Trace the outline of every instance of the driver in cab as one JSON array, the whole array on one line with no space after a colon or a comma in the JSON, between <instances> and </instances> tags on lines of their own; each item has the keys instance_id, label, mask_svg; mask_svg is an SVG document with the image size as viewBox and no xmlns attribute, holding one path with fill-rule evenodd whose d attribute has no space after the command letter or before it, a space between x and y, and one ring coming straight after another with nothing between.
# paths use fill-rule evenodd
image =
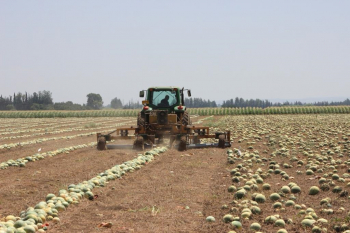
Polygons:
<instances>
[{"instance_id":1,"label":"driver in cab","mask_svg":"<svg viewBox=\"0 0 350 233\"><path fill-rule=\"evenodd\" d=\"M165 107L169 107L169 100L168 102L169 98L169 95L166 95L164 99L161 100L160 105L160 106Z\"/></svg>"}]
</instances>

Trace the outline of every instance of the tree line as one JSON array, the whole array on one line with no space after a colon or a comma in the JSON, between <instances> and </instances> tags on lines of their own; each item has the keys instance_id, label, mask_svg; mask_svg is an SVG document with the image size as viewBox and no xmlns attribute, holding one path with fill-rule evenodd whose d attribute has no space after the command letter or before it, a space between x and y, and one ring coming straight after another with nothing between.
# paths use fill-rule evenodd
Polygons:
<instances>
[{"instance_id":1,"label":"tree line","mask_svg":"<svg viewBox=\"0 0 350 233\"><path fill-rule=\"evenodd\" d=\"M254 107L265 108L275 106L281 107L282 106L333 106L350 105L350 100L348 99L347 99L343 101L335 101L330 102L326 101L322 101L311 103L303 103L299 101L292 102L286 101L282 103L279 102L273 103L272 102L267 100L253 99L245 99L237 97L234 100L232 99L224 101L221 107L230 107L234 108L247 107Z\"/></svg>"},{"instance_id":2,"label":"tree line","mask_svg":"<svg viewBox=\"0 0 350 233\"><path fill-rule=\"evenodd\" d=\"M32 94L18 92L16 95L14 92L13 96L6 97L0 96L0 110L34 110L49 109L53 109L53 104L52 93L44 90L44 91L35 92Z\"/></svg>"},{"instance_id":3,"label":"tree line","mask_svg":"<svg viewBox=\"0 0 350 233\"><path fill-rule=\"evenodd\" d=\"M80 110L103 109L103 100L100 94L90 93L86 96L87 100L86 104L78 104L71 101L63 102L53 102L52 93L49 91L43 90L45 91L34 92L33 94L23 93L19 92L7 97L0 96L0 110ZM141 103L137 103L130 101L125 104L123 104L121 100L117 98L112 99L110 104L106 106L106 108L121 109L137 109L142 107Z\"/></svg>"},{"instance_id":4,"label":"tree line","mask_svg":"<svg viewBox=\"0 0 350 233\"><path fill-rule=\"evenodd\" d=\"M231 99L229 100L223 101L223 105L222 103L221 107L232 107L236 108L243 107L257 107L264 108L268 107L273 106L273 103L267 100L263 100L257 99L256 100L252 99L248 100L249 99L244 100L243 98L236 97L235 100Z\"/></svg>"},{"instance_id":5,"label":"tree line","mask_svg":"<svg viewBox=\"0 0 350 233\"><path fill-rule=\"evenodd\" d=\"M217 105L215 101L207 100L200 98L185 98L185 106L189 108L196 108L217 107Z\"/></svg>"},{"instance_id":6,"label":"tree line","mask_svg":"<svg viewBox=\"0 0 350 233\"><path fill-rule=\"evenodd\" d=\"M116 97L117 98L112 99L110 105L106 107L110 107L114 109L138 109L142 108L143 105L141 103L137 102L130 101L125 104L122 103L122 100Z\"/></svg>"}]
</instances>

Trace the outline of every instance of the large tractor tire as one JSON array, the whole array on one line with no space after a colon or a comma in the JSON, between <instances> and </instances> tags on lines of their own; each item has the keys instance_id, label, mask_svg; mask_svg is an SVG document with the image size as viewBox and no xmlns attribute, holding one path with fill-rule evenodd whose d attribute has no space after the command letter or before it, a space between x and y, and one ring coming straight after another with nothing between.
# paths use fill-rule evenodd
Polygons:
<instances>
[{"instance_id":1,"label":"large tractor tire","mask_svg":"<svg viewBox=\"0 0 350 233\"><path fill-rule=\"evenodd\" d=\"M182 136L180 139L180 141L178 147L178 151L185 151L187 146L187 143L186 136Z\"/></svg>"},{"instance_id":2,"label":"large tractor tire","mask_svg":"<svg viewBox=\"0 0 350 233\"><path fill-rule=\"evenodd\" d=\"M188 126L186 125L191 125L190 114L189 116L188 112L184 112L182 119L182 123L181 121L182 125Z\"/></svg>"},{"instance_id":3,"label":"large tractor tire","mask_svg":"<svg viewBox=\"0 0 350 233\"><path fill-rule=\"evenodd\" d=\"M144 127L145 123L145 119L141 112L139 114L138 112L137 124L138 128Z\"/></svg>"},{"instance_id":4,"label":"large tractor tire","mask_svg":"<svg viewBox=\"0 0 350 233\"><path fill-rule=\"evenodd\" d=\"M137 150L143 151L144 149L144 140L142 136L137 136L136 140L134 142L133 148Z\"/></svg>"},{"instance_id":5,"label":"large tractor tire","mask_svg":"<svg viewBox=\"0 0 350 233\"><path fill-rule=\"evenodd\" d=\"M225 135L220 135L219 138L218 147L221 148L225 148Z\"/></svg>"},{"instance_id":6,"label":"large tractor tire","mask_svg":"<svg viewBox=\"0 0 350 233\"><path fill-rule=\"evenodd\" d=\"M99 137L97 145L97 149L100 150L106 150L106 141L105 137Z\"/></svg>"}]
</instances>

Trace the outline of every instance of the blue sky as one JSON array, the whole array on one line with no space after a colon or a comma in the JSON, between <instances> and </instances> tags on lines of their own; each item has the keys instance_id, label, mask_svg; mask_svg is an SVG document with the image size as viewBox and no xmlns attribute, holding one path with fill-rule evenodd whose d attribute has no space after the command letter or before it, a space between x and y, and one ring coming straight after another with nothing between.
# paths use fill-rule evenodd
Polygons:
<instances>
[{"instance_id":1,"label":"blue sky","mask_svg":"<svg viewBox=\"0 0 350 233\"><path fill-rule=\"evenodd\" d=\"M61 1L10 1L0 0L0 94L7 96L19 91L32 93L41 90L51 90L55 102L72 100L77 103L85 103L87 94L91 92L101 94L106 105L115 97L127 100L139 101L138 92L150 86L172 85L190 88L193 96L214 100L223 100L237 97L268 99L296 99L319 98L327 100L333 98L349 98L350 76L350 26L349 1L184 1Z\"/></svg>"}]
</instances>

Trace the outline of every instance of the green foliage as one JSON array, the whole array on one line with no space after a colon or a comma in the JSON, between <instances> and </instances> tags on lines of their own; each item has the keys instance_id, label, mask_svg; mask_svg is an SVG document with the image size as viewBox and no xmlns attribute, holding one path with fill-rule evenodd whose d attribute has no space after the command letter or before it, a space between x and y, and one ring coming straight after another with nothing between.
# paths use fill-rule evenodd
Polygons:
<instances>
[{"instance_id":1,"label":"green foliage","mask_svg":"<svg viewBox=\"0 0 350 233\"><path fill-rule=\"evenodd\" d=\"M217 107L217 105L215 101L207 100L200 98L185 98L185 106L189 107L190 108L198 108L213 107Z\"/></svg>"},{"instance_id":2,"label":"green foliage","mask_svg":"<svg viewBox=\"0 0 350 233\"><path fill-rule=\"evenodd\" d=\"M121 100L116 97L115 98L111 100L111 107L114 109L119 109L123 108L123 104L122 104Z\"/></svg>"},{"instance_id":3,"label":"green foliage","mask_svg":"<svg viewBox=\"0 0 350 233\"><path fill-rule=\"evenodd\" d=\"M55 110L82 110L86 109L86 106L85 105L75 104L71 101L66 101L68 102L60 102L54 103L53 107L54 107Z\"/></svg>"},{"instance_id":4,"label":"green foliage","mask_svg":"<svg viewBox=\"0 0 350 233\"><path fill-rule=\"evenodd\" d=\"M35 110L33 109L44 110L53 109L53 104L52 93L49 91L44 91L46 90L42 91L37 92L39 93L34 92L33 95L28 94L26 93L24 94L20 92L16 93L13 94L13 96L5 97L0 96L0 110Z\"/></svg>"},{"instance_id":5,"label":"green foliage","mask_svg":"<svg viewBox=\"0 0 350 233\"><path fill-rule=\"evenodd\" d=\"M92 109L100 109L102 108L103 104L102 98L100 94L92 93L91 93L87 95L87 106L91 108Z\"/></svg>"},{"instance_id":6,"label":"green foliage","mask_svg":"<svg viewBox=\"0 0 350 233\"><path fill-rule=\"evenodd\" d=\"M188 109L191 115L200 115L204 116L211 115L248 115L252 114L257 115L284 114L308 114L304 112L309 112L309 114L329 114L330 109L337 114L350 113L350 106L342 106L320 107L314 106L316 107L293 107L289 108L283 107L270 107L264 109L260 108L200 108ZM0 118L50 118L57 117L61 118L68 117L117 117L121 116L130 117L135 117L140 111L140 109L129 109L107 110L89 110L67 111L45 110L41 110L40 105L33 105L38 107L36 111L0 111Z\"/></svg>"}]
</instances>

